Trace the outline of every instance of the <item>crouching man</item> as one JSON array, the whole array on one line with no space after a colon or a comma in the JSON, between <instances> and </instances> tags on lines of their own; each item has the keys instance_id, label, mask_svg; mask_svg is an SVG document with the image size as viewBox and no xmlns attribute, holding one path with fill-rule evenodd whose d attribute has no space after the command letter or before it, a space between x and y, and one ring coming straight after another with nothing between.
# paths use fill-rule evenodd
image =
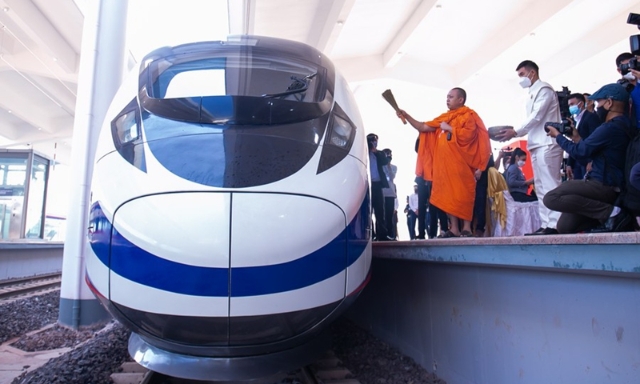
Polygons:
<instances>
[{"instance_id":1,"label":"crouching man","mask_svg":"<svg viewBox=\"0 0 640 384\"><path fill-rule=\"evenodd\" d=\"M575 128L570 139L551 126L547 126L548 135L554 138L560 147L577 160L592 159L592 168L583 180L568 180L546 194L542 202L550 209L561 212L557 227L558 233L575 233L592 230L601 231L617 231L627 225L631 217L614 205L624 183L625 154L628 142L633 134L628 114L628 106L629 94L622 85L608 83L588 98L596 102L598 115L603 123L586 139L582 140Z\"/></svg>"}]
</instances>

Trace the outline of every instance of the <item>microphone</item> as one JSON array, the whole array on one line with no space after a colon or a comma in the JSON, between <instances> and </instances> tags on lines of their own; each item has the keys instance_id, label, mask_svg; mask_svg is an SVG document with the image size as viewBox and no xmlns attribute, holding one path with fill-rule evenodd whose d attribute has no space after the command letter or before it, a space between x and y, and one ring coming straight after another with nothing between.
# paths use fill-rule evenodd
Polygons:
<instances>
[{"instance_id":1,"label":"microphone","mask_svg":"<svg viewBox=\"0 0 640 384\"><path fill-rule=\"evenodd\" d=\"M450 132L448 132L446 136L446 140L449 141L450 141L452 137L452 133Z\"/></svg>"}]
</instances>

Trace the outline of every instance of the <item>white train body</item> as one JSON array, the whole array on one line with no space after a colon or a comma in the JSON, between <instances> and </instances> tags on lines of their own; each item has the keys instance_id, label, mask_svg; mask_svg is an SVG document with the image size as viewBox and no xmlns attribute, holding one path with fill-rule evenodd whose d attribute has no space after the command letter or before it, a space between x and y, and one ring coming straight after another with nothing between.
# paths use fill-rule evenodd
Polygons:
<instances>
[{"instance_id":1,"label":"white train body","mask_svg":"<svg viewBox=\"0 0 640 384\"><path fill-rule=\"evenodd\" d=\"M324 55L304 44L271 38L244 36L220 42L205 42L160 49L149 54L126 80L111 104L98 144L92 184L91 226L89 236L91 252L87 259L87 282L112 314L133 331L129 349L134 359L153 370L192 379L243 379L291 367L272 363L274 357L284 360L303 355L300 350L351 303L368 280L371 256L367 155L362 122L347 84ZM246 364L262 367L246 373Z\"/></svg>"}]
</instances>

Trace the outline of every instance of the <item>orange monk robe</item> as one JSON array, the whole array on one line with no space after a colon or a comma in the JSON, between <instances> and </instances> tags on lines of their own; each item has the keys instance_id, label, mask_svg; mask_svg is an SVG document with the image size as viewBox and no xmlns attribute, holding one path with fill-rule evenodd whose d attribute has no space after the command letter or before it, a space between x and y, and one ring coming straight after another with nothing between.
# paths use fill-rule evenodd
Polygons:
<instances>
[{"instance_id":1,"label":"orange monk robe","mask_svg":"<svg viewBox=\"0 0 640 384\"><path fill-rule=\"evenodd\" d=\"M434 120L424 123L430 127L437 128L435 132L424 132L420 134L420 140L416 170L416 175L421 176L426 180L432 181L432 192L429 202L449 214L465 220L471 221L473 217L473 209L475 197L475 186L476 182L474 174L476 169L485 170L487 166L491 151L488 133L484 124L476 112L464 106L443 114ZM440 122L447 122L453 129L450 142L446 138L448 133L440 129Z\"/></svg>"}]
</instances>

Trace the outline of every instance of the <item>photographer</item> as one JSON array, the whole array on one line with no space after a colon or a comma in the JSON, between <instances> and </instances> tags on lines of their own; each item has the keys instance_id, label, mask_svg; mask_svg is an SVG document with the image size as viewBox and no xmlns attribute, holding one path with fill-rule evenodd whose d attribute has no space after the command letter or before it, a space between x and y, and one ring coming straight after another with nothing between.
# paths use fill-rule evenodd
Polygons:
<instances>
[{"instance_id":1,"label":"photographer","mask_svg":"<svg viewBox=\"0 0 640 384\"><path fill-rule=\"evenodd\" d=\"M625 87L626 91L630 94L630 103L629 116L632 122L635 127L640 127L638 120L640 117L640 87L637 87L637 79L640 78L640 71L638 71L637 57L630 53L626 52L619 55L616 59L617 70L622 77L617 83Z\"/></svg>"},{"instance_id":2,"label":"photographer","mask_svg":"<svg viewBox=\"0 0 640 384\"><path fill-rule=\"evenodd\" d=\"M628 71L629 62L634 59L634 55L628 52L624 52L616 57L616 65L618 73L621 75L621 79L618 80L617 83L625 87L626 91L630 94L637 84L637 79L632 73Z\"/></svg>"},{"instance_id":3,"label":"photographer","mask_svg":"<svg viewBox=\"0 0 640 384\"><path fill-rule=\"evenodd\" d=\"M581 93L573 93L568 98L568 103L570 112L574 117L577 128L577 132L580 138L585 139L589 137L601 123L600 119L597 114L586 110L586 99ZM589 161L579 161L570 155L567 160L566 173L568 179L575 179L580 180L586 175L586 167Z\"/></svg>"},{"instance_id":4,"label":"photographer","mask_svg":"<svg viewBox=\"0 0 640 384\"><path fill-rule=\"evenodd\" d=\"M562 213L557 226L559 233L575 233L599 227L599 230L615 231L625 226L631 218L627 213L614 206L624 182L623 172L629 131L632 127L628 115L628 106L629 94L621 84L608 84L596 91L589 99L596 101L597 107L596 111L603 122L587 139L582 140L577 130L573 129L571 139L565 138L555 127L547 126L548 133L565 151L578 160L592 159L592 169L583 180L569 180L546 194L543 201L548 208Z\"/></svg>"}]
</instances>

